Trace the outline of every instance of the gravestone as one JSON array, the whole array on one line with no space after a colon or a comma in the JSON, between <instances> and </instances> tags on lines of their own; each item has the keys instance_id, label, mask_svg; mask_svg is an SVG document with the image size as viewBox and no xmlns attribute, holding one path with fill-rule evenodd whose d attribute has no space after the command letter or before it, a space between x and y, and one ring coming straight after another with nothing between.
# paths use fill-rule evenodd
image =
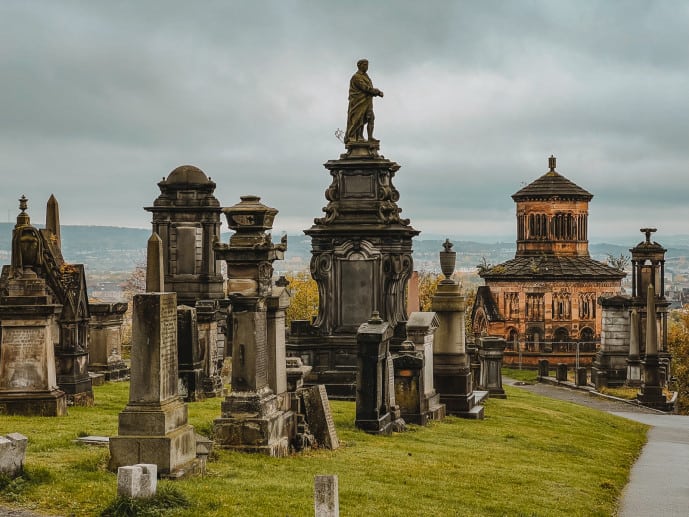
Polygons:
<instances>
[{"instance_id":1,"label":"gravestone","mask_svg":"<svg viewBox=\"0 0 689 517\"><path fill-rule=\"evenodd\" d=\"M595 356L592 366L592 380L597 389L608 386L615 387L621 386L625 383L630 340L630 308L633 300L628 296L620 295L608 297L601 297L598 302L602 309L601 344Z\"/></svg>"},{"instance_id":2,"label":"gravestone","mask_svg":"<svg viewBox=\"0 0 689 517\"><path fill-rule=\"evenodd\" d=\"M300 390L299 394L303 400L306 419L308 425L319 446L329 449L338 449L339 443L326 390L323 385L317 385Z\"/></svg>"},{"instance_id":3,"label":"gravestone","mask_svg":"<svg viewBox=\"0 0 689 517\"><path fill-rule=\"evenodd\" d=\"M399 351L393 357L395 377L395 399L401 409L401 417L407 422L424 425L430 420L439 420L445 417L445 405L440 402L440 397L434 388L433 379L433 359L434 335L439 324L438 316L433 312L412 312L407 323L407 335L412 346L412 351Z\"/></svg>"},{"instance_id":4,"label":"gravestone","mask_svg":"<svg viewBox=\"0 0 689 517\"><path fill-rule=\"evenodd\" d=\"M568 368L566 363L558 363L556 369L556 380L559 382L566 382L567 380L567 372Z\"/></svg>"},{"instance_id":5,"label":"gravestone","mask_svg":"<svg viewBox=\"0 0 689 517\"><path fill-rule=\"evenodd\" d=\"M358 350L358 360L356 402L356 415L355 426L364 431L371 434L391 434L393 419L390 410L390 391L389 368L387 363L389 344L393 331L389 324L381 319L378 313L374 312L368 322L361 325L357 334ZM394 377L392 385L394 391Z\"/></svg>"},{"instance_id":6,"label":"gravestone","mask_svg":"<svg viewBox=\"0 0 689 517\"><path fill-rule=\"evenodd\" d=\"M625 384L630 387L639 387L641 384L641 368L639 340L639 314L637 308L633 308L630 315L630 334L629 355L627 361L627 375Z\"/></svg>"},{"instance_id":7,"label":"gravestone","mask_svg":"<svg viewBox=\"0 0 689 517\"><path fill-rule=\"evenodd\" d=\"M28 441L27 437L19 433L11 433L4 436L0 436L0 476L5 476L11 478L15 478L22 474L23 470L26 449Z\"/></svg>"},{"instance_id":8,"label":"gravestone","mask_svg":"<svg viewBox=\"0 0 689 517\"><path fill-rule=\"evenodd\" d=\"M138 464L136 465L119 467L117 471L117 495L131 498L142 499L154 497L157 490L157 464Z\"/></svg>"},{"instance_id":9,"label":"gravestone","mask_svg":"<svg viewBox=\"0 0 689 517\"><path fill-rule=\"evenodd\" d=\"M89 370L94 373L100 373L104 375L106 381L116 381L128 379L130 371L121 355L122 339L122 328L124 317L128 307L128 303L89 303L89 309L91 317L89 324Z\"/></svg>"},{"instance_id":10,"label":"gravestone","mask_svg":"<svg viewBox=\"0 0 689 517\"><path fill-rule=\"evenodd\" d=\"M549 361L546 359L542 359L538 361L538 374L539 380L545 378L549 377Z\"/></svg>"},{"instance_id":11,"label":"gravestone","mask_svg":"<svg viewBox=\"0 0 689 517\"><path fill-rule=\"evenodd\" d=\"M177 306L175 293L147 293L134 296L133 305L131 373L129 403L119 415L118 436L110 438L110 469L115 471L118 467L143 463L156 463L160 475L173 475L177 472L192 469L196 454L195 435L193 427L187 423L187 407L178 395L177 346Z\"/></svg>"},{"instance_id":12,"label":"gravestone","mask_svg":"<svg viewBox=\"0 0 689 517\"><path fill-rule=\"evenodd\" d=\"M203 352L200 346L197 319L197 312L195 308L180 304L177 308L177 327L178 331L177 346L179 369L180 396L187 402L203 400L205 396L202 383L203 371Z\"/></svg>"},{"instance_id":13,"label":"gravestone","mask_svg":"<svg viewBox=\"0 0 689 517\"><path fill-rule=\"evenodd\" d=\"M489 397L505 399L506 395L502 386L502 376L501 372L503 356L506 343L504 338L492 336L483 336L479 338L479 357L481 361L481 387L489 391Z\"/></svg>"},{"instance_id":14,"label":"gravestone","mask_svg":"<svg viewBox=\"0 0 689 517\"><path fill-rule=\"evenodd\" d=\"M315 517L339 517L339 504L338 481L338 476L334 475L316 475L314 483L314 495Z\"/></svg>"}]
</instances>

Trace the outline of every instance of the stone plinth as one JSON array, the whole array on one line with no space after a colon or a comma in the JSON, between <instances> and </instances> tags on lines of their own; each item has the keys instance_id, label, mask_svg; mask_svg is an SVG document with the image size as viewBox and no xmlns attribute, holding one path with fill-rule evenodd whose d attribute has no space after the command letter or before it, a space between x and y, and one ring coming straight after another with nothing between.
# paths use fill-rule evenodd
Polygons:
<instances>
[{"instance_id":1,"label":"stone plinth","mask_svg":"<svg viewBox=\"0 0 689 517\"><path fill-rule=\"evenodd\" d=\"M278 286L274 286L270 296L266 299L267 347L269 368L267 373L269 386L274 393L281 394L287 392L286 357L285 330L285 310L289 307L290 299L289 291L284 287Z\"/></svg>"},{"instance_id":2,"label":"stone plinth","mask_svg":"<svg viewBox=\"0 0 689 517\"><path fill-rule=\"evenodd\" d=\"M484 336L479 338L479 348L478 352L481 363L481 387L489 392L489 396L495 398L507 398L502 385L502 379L501 372L503 355L506 343L504 338L492 336Z\"/></svg>"},{"instance_id":3,"label":"stone plinth","mask_svg":"<svg viewBox=\"0 0 689 517\"><path fill-rule=\"evenodd\" d=\"M630 332L630 319L629 312L632 301L630 297L621 295L611 297L600 298L598 303L602 306L602 315L601 344L592 366L592 382L598 388L609 386L621 386L625 383L627 372L627 361L629 354Z\"/></svg>"},{"instance_id":4,"label":"stone plinth","mask_svg":"<svg viewBox=\"0 0 689 517\"><path fill-rule=\"evenodd\" d=\"M175 293L148 293L135 295L133 303L133 329L129 402L119 417L118 436L110 438L110 469L115 471L118 467L143 463L157 464L159 475L168 475L190 468L196 458L196 446L194 428L187 423L187 408L178 393L177 332L177 309Z\"/></svg>"},{"instance_id":5,"label":"stone plinth","mask_svg":"<svg viewBox=\"0 0 689 517\"><path fill-rule=\"evenodd\" d=\"M89 368L91 372L103 374L106 381L117 381L129 378L130 370L121 356L122 338L122 324L128 307L127 303L89 303L89 309L91 317L89 324Z\"/></svg>"},{"instance_id":6,"label":"stone plinth","mask_svg":"<svg viewBox=\"0 0 689 517\"><path fill-rule=\"evenodd\" d=\"M393 179L400 166L378 154L378 143L356 142L349 144L348 152L324 164L333 180L325 193L327 204L324 217L315 219L313 226L304 232L312 239L311 273L319 288L319 313L312 325L308 322L298 322L292 327L287 348L288 354L300 357L314 368L306 383L325 384L331 398L354 399L357 362L357 330L376 309L393 328L407 319L405 288L413 269L412 240L419 232L411 226L409 220L400 218L399 193L393 184Z\"/></svg>"},{"instance_id":7,"label":"stone plinth","mask_svg":"<svg viewBox=\"0 0 689 517\"><path fill-rule=\"evenodd\" d=\"M58 305L39 304L35 305L0 305L0 322L2 340L0 344L0 414L32 416L62 416L67 414L67 403L66 394L58 388L55 365L54 344L57 339L53 332L56 327L56 317L62 307ZM34 278L26 288L33 286L36 293L45 292L45 282L41 279ZM44 298L38 294L36 298Z\"/></svg>"},{"instance_id":8,"label":"stone plinth","mask_svg":"<svg viewBox=\"0 0 689 517\"><path fill-rule=\"evenodd\" d=\"M357 358L358 362L356 400L356 427L370 434L392 434L392 416L390 412L388 388L389 384L388 379L390 375L387 364L389 344L393 331L389 324L376 315L367 322L361 325L357 334L358 350Z\"/></svg>"},{"instance_id":9,"label":"stone plinth","mask_svg":"<svg viewBox=\"0 0 689 517\"><path fill-rule=\"evenodd\" d=\"M26 449L28 441L27 437L19 433L11 433L4 436L0 436L0 475L5 476L10 478L14 478L22 474L23 470Z\"/></svg>"},{"instance_id":10,"label":"stone plinth","mask_svg":"<svg viewBox=\"0 0 689 517\"><path fill-rule=\"evenodd\" d=\"M433 349L433 372L435 389L440 395L440 402L445 404L447 414L469 418L483 418L483 406L477 405L474 392L473 377L469 356L466 352L465 337L465 317L466 303L459 284L449 280L444 280L439 283L431 305L432 310L437 314L439 325L435 335Z\"/></svg>"}]
</instances>

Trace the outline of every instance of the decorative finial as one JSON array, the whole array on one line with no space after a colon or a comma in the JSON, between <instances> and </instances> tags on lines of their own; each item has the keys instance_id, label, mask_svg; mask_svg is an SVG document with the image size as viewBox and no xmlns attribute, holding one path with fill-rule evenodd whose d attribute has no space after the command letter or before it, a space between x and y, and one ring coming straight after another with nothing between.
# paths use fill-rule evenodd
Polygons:
<instances>
[{"instance_id":1,"label":"decorative finial","mask_svg":"<svg viewBox=\"0 0 689 517\"><path fill-rule=\"evenodd\" d=\"M369 324L382 324L383 322L382 317L381 319L379 311L375 310L374 310L371 317L368 321Z\"/></svg>"},{"instance_id":2,"label":"decorative finial","mask_svg":"<svg viewBox=\"0 0 689 517\"><path fill-rule=\"evenodd\" d=\"M645 234L646 239L646 243L651 244L651 234L656 232L658 230L655 228L641 228L640 231Z\"/></svg>"},{"instance_id":3,"label":"decorative finial","mask_svg":"<svg viewBox=\"0 0 689 517\"><path fill-rule=\"evenodd\" d=\"M556 164L556 157L553 156L555 155L551 155L549 158L549 167L551 172L555 172Z\"/></svg>"},{"instance_id":4,"label":"decorative finial","mask_svg":"<svg viewBox=\"0 0 689 517\"><path fill-rule=\"evenodd\" d=\"M454 246L447 238L443 244L444 251L439 252L440 266L445 279L440 282L445 284L454 282L451 279L454 272L456 261L456 252L450 250Z\"/></svg>"},{"instance_id":5,"label":"decorative finial","mask_svg":"<svg viewBox=\"0 0 689 517\"><path fill-rule=\"evenodd\" d=\"M25 212L28 207L28 199L23 194L19 200L19 207L21 211L17 216L16 221L16 227L30 225L30 217L28 213Z\"/></svg>"},{"instance_id":6,"label":"decorative finial","mask_svg":"<svg viewBox=\"0 0 689 517\"><path fill-rule=\"evenodd\" d=\"M446 252L450 252L453 245L447 237L445 241L442 245L445 251Z\"/></svg>"}]
</instances>

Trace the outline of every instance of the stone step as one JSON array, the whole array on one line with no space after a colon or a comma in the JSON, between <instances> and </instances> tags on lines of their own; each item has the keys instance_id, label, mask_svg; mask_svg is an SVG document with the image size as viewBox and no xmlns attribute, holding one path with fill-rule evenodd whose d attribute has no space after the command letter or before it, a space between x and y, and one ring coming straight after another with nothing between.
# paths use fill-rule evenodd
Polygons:
<instances>
[{"instance_id":1,"label":"stone step","mask_svg":"<svg viewBox=\"0 0 689 517\"><path fill-rule=\"evenodd\" d=\"M487 391L474 390L474 397L475 404L479 404L483 401L488 398L489 392Z\"/></svg>"},{"instance_id":2,"label":"stone step","mask_svg":"<svg viewBox=\"0 0 689 517\"><path fill-rule=\"evenodd\" d=\"M475 405L468 411L459 415L463 418L482 420L484 417L484 406L480 405Z\"/></svg>"}]
</instances>

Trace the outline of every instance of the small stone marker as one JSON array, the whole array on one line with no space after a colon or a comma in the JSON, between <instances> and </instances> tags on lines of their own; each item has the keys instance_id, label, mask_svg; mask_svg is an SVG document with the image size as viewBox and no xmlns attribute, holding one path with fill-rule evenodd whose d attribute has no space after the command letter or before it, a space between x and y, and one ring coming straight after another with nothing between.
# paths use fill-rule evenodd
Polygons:
<instances>
[{"instance_id":1,"label":"small stone marker","mask_svg":"<svg viewBox=\"0 0 689 517\"><path fill-rule=\"evenodd\" d=\"M339 506L338 479L337 475L318 475L315 477L314 492L315 517L339 517Z\"/></svg>"},{"instance_id":2,"label":"small stone marker","mask_svg":"<svg viewBox=\"0 0 689 517\"><path fill-rule=\"evenodd\" d=\"M323 385L316 385L301 391L304 403L307 423L311 432L320 446L329 449L338 449L339 443L325 386Z\"/></svg>"},{"instance_id":3,"label":"small stone marker","mask_svg":"<svg viewBox=\"0 0 689 517\"><path fill-rule=\"evenodd\" d=\"M136 464L138 465L118 467L118 486L117 490L118 496L123 496L133 498L148 498L152 497L156 494L157 486L157 466L154 464Z\"/></svg>"},{"instance_id":4,"label":"small stone marker","mask_svg":"<svg viewBox=\"0 0 689 517\"><path fill-rule=\"evenodd\" d=\"M163 260L162 241L157 233L153 233L147 242L147 258L146 281L146 292L164 292L164 271Z\"/></svg>"},{"instance_id":5,"label":"small stone marker","mask_svg":"<svg viewBox=\"0 0 689 517\"><path fill-rule=\"evenodd\" d=\"M3 437L4 436L0 436L0 474L13 478L22 474L26 449L28 441L27 437L19 433L11 433Z\"/></svg>"}]
</instances>

